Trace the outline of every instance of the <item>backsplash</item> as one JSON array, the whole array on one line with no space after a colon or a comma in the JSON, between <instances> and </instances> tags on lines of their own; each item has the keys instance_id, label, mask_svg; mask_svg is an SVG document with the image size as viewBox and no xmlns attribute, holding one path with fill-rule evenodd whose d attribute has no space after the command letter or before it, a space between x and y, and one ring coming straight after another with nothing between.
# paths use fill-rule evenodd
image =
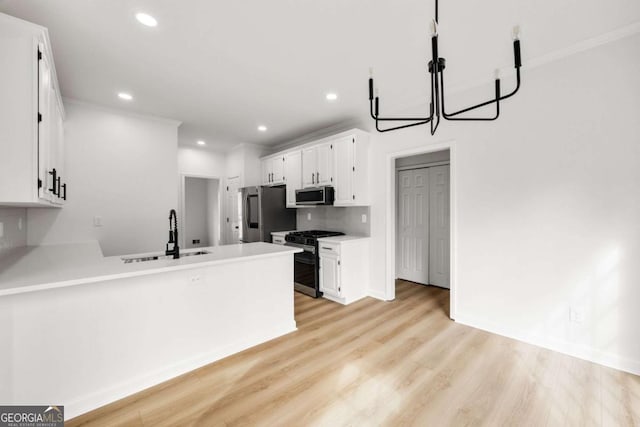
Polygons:
<instances>
[{"instance_id":1,"label":"backsplash","mask_svg":"<svg viewBox=\"0 0 640 427\"><path fill-rule=\"evenodd\" d=\"M307 230L316 229L342 232L349 235L370 236L370 207L345 207L320 206L313 208L297 208L297 230ZM366 215L366 223L362 222L362 215ZM312 216L308 220L308 214Z\"/></svg>"},{"instance_id":2,"label":"backsplash","mask_svg":"<svg viewBox=\"0 0 640 427\"><path fill-rule=\"evenodd\" d=\"M0 233L4 235L0 238L0 257L11 249L17 247L25 246L27 242L26 209L24 208L4 208L0 207L0 223L2 223L2 230Z\"/></svg>"}]
</instances>

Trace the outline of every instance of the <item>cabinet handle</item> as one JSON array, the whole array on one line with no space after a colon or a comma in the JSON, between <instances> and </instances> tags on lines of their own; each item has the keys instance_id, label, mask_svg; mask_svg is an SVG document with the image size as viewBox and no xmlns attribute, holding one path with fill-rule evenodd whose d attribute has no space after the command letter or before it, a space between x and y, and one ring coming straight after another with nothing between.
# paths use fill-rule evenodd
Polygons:
<instances>
[{"instance_id":1,"label":"cabinet handle","mask_svg":"<svg viewBox=\"0 0 640 427\"><path fill-rule=\"evenodd\" d=\"M328 250L332 251L333 249L329 247L321 247L321 249Z\"/></svg>"},{"instance_id":2,"label":"cabinet handle","mask_svg":"<svg viewBox=\"0 0 640 427\"><path fill-rule=\"evenodd\" d=\"M53 168L52 171L48 172L50 176L51 174L53 179L52 182L52 188L48 189L48 191L54 193L52 194L57 195L56 190L57 176L57 172L55 168Z\"/></svg>"},{"instance_id":3,"label":"cabinet handle","mask_svg":"<svg viewBox=\"0 0 640 427\"><path fill-rule=\"evenodd\" d=\"M316 174L312 173L312 184L315 184L315 175Z\"/></svg>"},{"instance_id":4,"label":"cabinet handle","mask_svg":"<svg viewBox=\"0 0 640 427\"><path fill-rule=\"evenodd\" d=\"M316 172L316 182L319 183L319 172Z\"/></svg>"},{"instance_id":5,"label":"cabinet handle","mask_svg":"<svg viewBox=\"0 0 640 427\"><path fill-rule=\"evenodd\" d=\"M66 184L62 184L62 188L63 192L62 199L65 200L67 199L67 194L66 187L67 189L67 184L65 183Z\"/></svg>"},{"instance_id":6,"label":"cabinet handle","mask_svg":"<svg viewBox=\"0 0 640 427\"><path fill-rule=\"evenodd\" d=\"M57 194L58 198L61 198L61 177L59 176L56 178L57 182Z\"/></svg>"}]
</instances>

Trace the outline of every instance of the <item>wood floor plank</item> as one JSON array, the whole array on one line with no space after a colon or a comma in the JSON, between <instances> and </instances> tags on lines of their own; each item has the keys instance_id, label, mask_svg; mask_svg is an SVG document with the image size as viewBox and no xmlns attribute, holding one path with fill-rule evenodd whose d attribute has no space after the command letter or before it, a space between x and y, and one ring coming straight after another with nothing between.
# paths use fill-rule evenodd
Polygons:
<instances>
[{"instance_id":1,"label":"wood floor plank","mask_svg":"<svg viewBox=\"0 0 640 427\"><path fill-rule=\"evenodd\" d=\"M449 319L449 292L443 289L398 280L395 300L388 303L366 298L348 306L295 293L295 311L297 331L206 366L69 421L67 426L288 426L509 425L614 425L629 426L640 425L640 378L564 355L455 323Z\"/></svg>"}]
</instances>

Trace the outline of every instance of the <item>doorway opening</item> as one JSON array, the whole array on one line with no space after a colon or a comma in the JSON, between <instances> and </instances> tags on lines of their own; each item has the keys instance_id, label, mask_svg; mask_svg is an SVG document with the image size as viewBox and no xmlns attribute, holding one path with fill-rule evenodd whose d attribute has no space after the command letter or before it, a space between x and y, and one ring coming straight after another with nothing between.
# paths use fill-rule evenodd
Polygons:
<instances>
[{"instance_id":1,"label":"doorway opening","mask_svg":"<svg viewBox=\"0 0 640 427\"><path fill-rule=\"evenodd\" d=\"M217 246L221 243L220 192L220 179L216 177L210 177L183 175L182 192L182 221L183 227L181 243L185 249Z\"/></svg>"},{"instance_id":2,"label":"doorway opening","mask_svg":"<svg viewBox=\"0 0 640 427\"><path fill-rule=\"evenodd\" d=\"M455 224L455 171L454 167L455 145L452 141L390 154L388 158L389 172L387 210L389 220L387 224L387 258L386 301L400 298L417 290L431 293L451 319L455 318Z\"/></svg>"},{"instance_id":3,"label":"doorway opening","mask_svg":"<svg viewBox=\"0 0 640 427\"><path fill-rule=\"evenodd\" d=\"M449 256L450 218L449 211L450 193L449 189L450 175L449 170L450 150L444 150L399 158L395 159L396 175L396 297L401 297L405 290L411 287L411 283L426 286L432 286L448 290L450 286L450 261ZM440 301L448 296L448 292L433 290L429 291Z\"/></svg>"}]
</instances>

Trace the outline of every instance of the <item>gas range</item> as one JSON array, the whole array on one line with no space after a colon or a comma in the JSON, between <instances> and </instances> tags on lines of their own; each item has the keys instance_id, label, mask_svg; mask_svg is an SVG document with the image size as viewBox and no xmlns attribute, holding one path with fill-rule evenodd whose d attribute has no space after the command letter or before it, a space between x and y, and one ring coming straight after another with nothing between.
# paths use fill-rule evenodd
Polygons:
<instances>
[{"instance_id":1,"label":"gas range","mask_svg":"<svg viewBox=\"0 0 640 427\"><path fill-rule=\"evenodd\" d=\"M315 298L322 296L322 293L319 288L319 274L318 241L319 238L344 235L345 233L320 230L292 231L285 236L286 245L302 248L304 252L294 254L294 289L300 292Z\"/></svg>"},{"instance_id":2,"label":"gas range","mask_svg":"<svg viewBox=\"0 0 640 427\"><path fill-rule=\"evenodd\" d=\"M297 231L288 233L285 237L286 242L302 245L309 246L315 246L317 243L317 239L325 237L339 236L345 234L341 232L336 232L320 230L307 230L305 231Z\"/></svg>"}]
</instances>

